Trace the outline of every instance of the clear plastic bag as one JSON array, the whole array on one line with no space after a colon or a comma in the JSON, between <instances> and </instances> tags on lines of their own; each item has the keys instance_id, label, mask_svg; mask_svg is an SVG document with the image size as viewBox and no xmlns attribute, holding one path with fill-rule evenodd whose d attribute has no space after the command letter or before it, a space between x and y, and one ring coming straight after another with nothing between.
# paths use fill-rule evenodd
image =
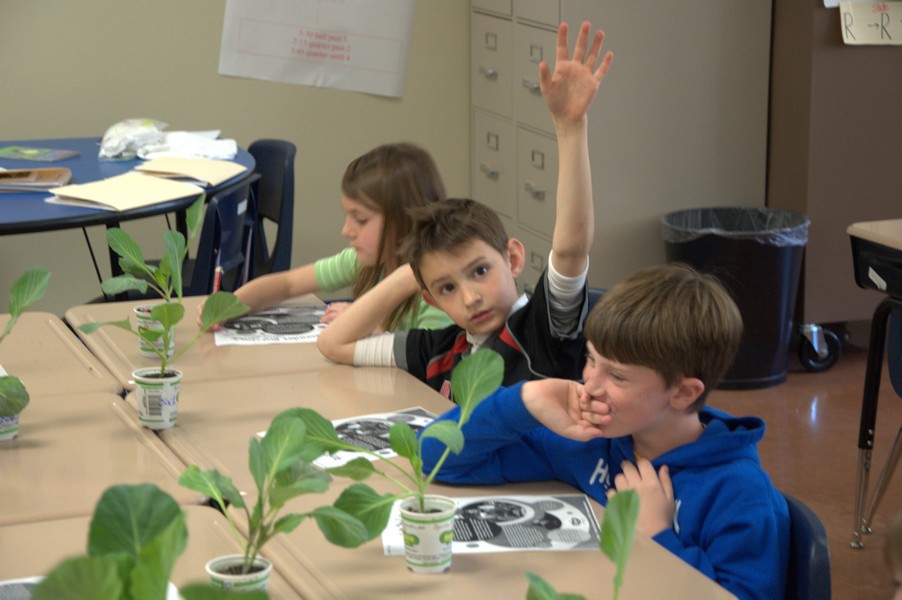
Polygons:
<instances>
[{"instance_id":1,"label":"clear plastic bag","mask_svg":"<svg viewBox=\"0 0 902 600\"><path fill-rule=\"evenodd\" d=\"M807 243L809 219L803 215L788 211L758 207L718 207L710 208L688 209L667 214L662 219L662 234L665 242L678 243L691 241L706 235L713 235L735 239L745 239L779 247L794 246L803 246Z\"/></svg>"},{"instance_id":2,"label":"clear plastic bag","mask_svg":"<svg viewBox=\"0 0 902 600\"><path fill-rule=\"evenodd\" d=\"M127 160L136 158L139 149L147 145L162 143L165 135L162 130L166 128L169 124L148 118L134 118L121 121L108 128L103 137L99 153L100 159L121 160Z\"/></svg>"}]
</instances>

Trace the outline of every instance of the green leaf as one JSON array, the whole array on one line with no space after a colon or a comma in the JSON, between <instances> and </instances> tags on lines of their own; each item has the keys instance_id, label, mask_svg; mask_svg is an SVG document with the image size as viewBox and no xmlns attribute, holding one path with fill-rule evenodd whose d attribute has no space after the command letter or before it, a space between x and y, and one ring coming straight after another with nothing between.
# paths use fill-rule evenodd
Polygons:
<instances>
[{"instance_id":1,"label":"green leaf","mask_svg":"<svg viewBox=\"0 0 902 600\"><path fill-rule=\"evenodd\" d=\"M273 525L270 537L278 533L289 533L292 531L311 515L292 513L279 518Z\"/></svg>"},{"instance_id":2,"label":"green leaf","mask_svg":"<svg viewBox=\"0 0 902 600\"><path fill-rule=\"evenodd\" d=\"M186 242L184 237L179 231L167 230L164 234L164 253L160 265L160 269L165 277L171 278L171 288L180 299L182 296L182 267L184 259L186 255ZM164 282L160 287L167 287Z\"/></svg>"},{"instance_id":3,"label":"green leaf","mask_svg":"<svg viewBox=\"0 0 902 600\"><path fill-rule=\"evenodd\" d=\"M624 490L617 493L607 500L602 526L600 546L605 555L613 561L617 567L614 579L614 597L616 598L622 583L627 561L631 552L639 509L639 497L635 490Z\"/></svg>"},{"instance_id":4,"label":"green leaf","mask_svg":"<svg viewBox=\"0 0 902 600\"><path fill-rule=\"evenodd\" d=\"M308 461L313 461L324 453L350 448L350 445L340 440L332 423L311 409L298 407L285 410L275 417L274 421L283 418L300 418L306 424L306 438L305 453L301 458Z\"/></svg>"},{"instance_id":5,"label":"green leaf","mask_svg":"<svg viewBox=\"0 0 902 600\"><path fill-rule=\"evenodd\" d=\"M136 290L142 293L146 292L148 288L148 283L146 279L138 278L131 274L125 273L105 280L101 284L101 289L107 294L113 295L122 293L133 290Z\"/></svg>"},{"instance_id":6,"label":"green leaf","mask_svg":"<svg viewBox=\"0 0 902 600\"><path fill-rule=\"evenodd\" d=\"M78 326L79 330L87 334L91 334L101 327L108 326L114 326L137 334L131 327L129 318L126 318L120 321L96 322L83 324Z\"/></svg>"},{"instance_id":7,"label":"green leaf","mask_svg":"<svg viewBox=\"0 0 902 600\"><path fill-rule=\"evenodd\" d=\"M25 272L11 287L8 298L10 318L0 336L0 342L8 335L22 313L35 302L44 296L49 283L50 273L44 268L32 268Z\"/></svg>"},{"instance_id":8,"label":"green leaf","mask_svg":"<svg viewBox=\"0 0 902 600\"><path fill-rule=\"evenodd\" d=\"M12 286L9 293L9 312L13 319L17 319L23 312L35 302L41 299L46 292L49 282L51 272L42 268L33 268L26 271Z\"/></svg>"},{"instance_id":9,"label":"green leaf","mask_svg":"<svg viewBox=\"0 0 902 600\"><path fill-rule=\"evenodd\" d=\"M370 539L367 529L361 521L344 511L332 506L317 507L311 515L316 521L318 526L328 541L340 547L351 548L357 547Z\"/></svg>"},{"instance_id":10,"label":"green leaf","mask_svg":"<svg viewBox=\"0 0 902 600\"><path fill-rule=\"evenodd\" d=\"M206 331L214 325L243 315L249 312L250 308L244 304L231 292L219 291L209 296L204 303L201 318L201 330Z\"/></svg>"},{"instance_id":11,"label":"green leaf","mask_svg":"<svg viewBox=\"0 0 902 600\"><path fill-rule=\"evenodd\" d=\"M125 590L124 583L120 575L117 561L110 557L102 556L96 557L80 556L61 561L32 591L31 600L84 600L98 598L123 598Z\"/></svg>"},{"instance_id":12,"label":"green leaf","mask_svg":"<svg viewBox=\"0 0 902 600\"><path fill-rule=\"evenodd\" d=\"M395 496L389 494L382 496L366 484L354 483L343 491L333 505L336 508L345 512L359 520L365 527L367 531L367 539L373 539L381 534L388 522Z\"/></svg>"},{"instance_id":13,"label":"green leaf","mask_svg":"<svg viewBox=\"0 0 902 600\"><path fill-rule=\"evenodd\" d=\"M146 265L141 248L130 235L120 228L114 228L107 229L107 241L109 246L116 254L135 266L142 266L145 272L150 273L152 269Z\"/></svg>"},{"instance_id":14,"label":"green leaf","mask_svg":"<svg viewBox=\"0 0 902 600\"><path fill-rule=\"evenodd\" d=\"M150 312L150 318L159 322L164 329L171 327L179 323L184 316L185 310L184 305L178 302L166 302L161 304L157 304L153 306Z\"/></svg>"},{"instance_id":15,"label":"green leaf","mask_svg":"<svg viewBox=\"0 0 902 600\"><path fill-rule=\"evenodd\" d=\"M165 598L168 584L171 578L173 568L176 561L185 550L188 536L184 515L179 511L177 517L173 519L166 528L144 545L141 549L130 579L129 589L131 597L136 599L151 598Z\"/></svg>"},{"instance_id":16,"label":"green leaf","mask_svg":"<svg viewBox=\"0 0 902 600\"><path fill-rule=\"evenodd\" d=\"M390 428L389 435L390 445L397 454L403 457L410 459L415 455L417 447L416 440L416 436L412 428L404 423L396 423Z\"/></svg>"},{"instance_id":17,"label":"green leaf","mask_svg":"<svg viewBox=\"0 0 902 600\"><path fill-rule=\"evenodd\" d=\"M258 590L252 591L238 591L216 588L209 584L193 583L179 588L179 594L185 600L268 600L269 596L267 592Z\"/></svg>"},{"instance_id":18,"label":"green leaf","mask_svg":"<svg viewBox=\"0 0 902 600\"><path fill-rule=\"evenodd\" d=\"M265 453L267 479L274 477L276 473L290 466L302 454L305 443L306 431L306 425L301 419L293 418L273 419L260 444Z\"/></svg>"},{"instance_id":19,"label":"green leaf","mask_svg":"<svg viewBox=\"0 0 902 600\"><path fill-rule=\"evenodd\" d=\"M328 469L329 473L337 476L349 478L355 481L361 481L366 479L377 472L372 462L364 457L357 457L345 464L340 466Z\"/></svg>"},{"instance_id":20,"label":"green leaf","mask_svg":"<svg viewBox=\"0 0 902 600\"><path fill-rule=\"evenodd\" d=\"M464 436L457 423L452 421L444 420L435 422L423 430L420 436L420 441L427 438L434 438L438 440L457 454L463 449L464 443Z\"/></svg>"},{"instance_id":21,"label":"green leaf","mask_svg":"<svg viewBox=\"0 0 902 600\"><path fill-rule=\"evenodd\" d=\"M0 416L5 417L11 417L21 412L29 403L29 395L23 383L15 376L0 376Z\"/></svg>"},{"instance_id":22,"label":"green leaf","mask_svg":"<svg viewBox=\"0 0 902 600\"><path fill-rule=\"evenodd\" d=\"M258 491L263 490L266 484L266 479L268 471L268 462L266 452L256 437L251 437L249 444L249 468Z\"/></svg>"},{"instance_id":23,"label":"green leaf","mask_svg":"<svg viewBox=\"0 0 902 600\"><path fill-rule=\"evenodd\" d=\"M323 493L327 490L332 478L329 474L312 466L304 461L295 460L290 466L278 472L270 491L270 503L273 508L278 508L282 506L289 500L295 497L312 493Z\"/></svg>"},{"instance_id":24,"label":"green leaf","mask_svg":"<svg viewBox=\"0 0 902 600\"><path fill-rule=\"evenodd\" d=\"M189 208L186 213L186 223L188 231L188 237L189 241L193 240L199 232L202 222L204 214L206 196L204 192Z\"/></svg>"},{"instance_id":25,"label":"green leaf","mask_svg":"<svg viewBox=\"0 0 902 600\"><path fill-rule=\"evenodd\" d=\"M558 594L551 585L539 576L527 571L526 575L530 583L527 593L527 600L585 600L584 596L573 594Z\"/></svg>"},{"instance_id":26,"label":"green leaf","mask_svg":"<svg viewBox=\"0 0 902 600\"><path fill-rule=\"evenodd\" d=\"M182 486L200 493L216 501L220 508L225 510L228 504L241 508L246 508L244 499L230 478L221 474L215 469L203 471L195 465L189 465L179 478L178 482Z\"/></svg>"},{"instance_id":27,"label":"green leaf","mask_svg":"<svg viewBox=\"0 0 902 600\"><path fill-rule=\"evenodd\" d=\"M88 541L88 555L95 556L121 552L132 558L137 559L143 547L167 528L173 520L182 518L182 513L177 503L167 494L151 483L138 485L119 485L108 488L103 494L97 504L90 525Z\"/></svg>"},{"instance_id":28,"label":"green leaf","mask_svg":"<svg viewBox=\"0 0 902 600\"><path fill-rule=\"evenodd\" d=\"M452 374L452 394L455 401L461 408L459 424L464 425L478 404L501 385L503 379L504 367L503 359L498 353L488 348L484 348L465 357L455 368Z\"/></svg>"}]
</instances>

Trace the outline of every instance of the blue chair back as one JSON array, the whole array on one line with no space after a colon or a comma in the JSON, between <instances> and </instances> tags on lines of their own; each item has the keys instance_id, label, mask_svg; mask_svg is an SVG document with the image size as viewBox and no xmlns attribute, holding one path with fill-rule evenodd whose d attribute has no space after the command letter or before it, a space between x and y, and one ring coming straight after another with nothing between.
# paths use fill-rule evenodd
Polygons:
<instances>
[{"instance_id":1,"label":"blue chair back","mask_svg":"<svg viewBox=\"0 0 902 600\"><path fill-rule=\"evenodd\" d=\"M204 295L212 293L216 265L222 267L223 272L220 289L232 292L246 281L248 266L247 255L248 223L253 221L256 210L250 191L252 186L261 178L256 173L244 180L216 192L207 203L195 257L190 262L186 260L186 270L183 291L184 295Z\"/></svg>"},{"instance_id":2,"label":"blue chair back","mask_svg":"<svg viewBox=\"0 0 902 600\"><path fill-rule=\"evenodd\" d=\"M260 174L260 178L253 188L253 193L257 206L251 242L250 279L268 273L289 270L291 262L295 185L294 165L297 147L292 143L284 140L270 139L262 139L253 142L248 148L248 152L253 156L256 162L255 172ZM265 228L267 224L277 226L275 238L272 244L268 243Z\"/></svg>"},{"instance_id":3,"label":"blue chair back","mask_svg":"<svg viewBox=\"0 0 902 600\"><path fill-rule=\"evenodd\" d=\"M800 500L783 492L789 508L790 524L791 529L790 536L789 566L787 576L786 600L831 600L831 579L828 541L825 529L821 521L813 511Z\"/></svg>"}]
</instances>

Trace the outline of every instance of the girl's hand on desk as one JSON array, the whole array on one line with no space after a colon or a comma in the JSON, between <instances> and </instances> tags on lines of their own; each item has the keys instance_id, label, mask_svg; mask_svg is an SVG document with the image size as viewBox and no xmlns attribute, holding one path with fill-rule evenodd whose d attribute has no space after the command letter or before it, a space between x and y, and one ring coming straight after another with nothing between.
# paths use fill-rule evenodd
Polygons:
<instances>
[{"instance_id":1,"label":"girl's hand on desk","mask_svg":"<svg viewBox=\"0 0 902 600\"><path fill-rule=\"evenodd\" d=\"M197 307L196 316L196 322L199 328L202 326L202 321L201 317L206 300L205 298ZM221 324L217 323L210 328L210 331L215 331L221 328Z\"/></svg>"},{"instance_id":2,"label":"girl's hand on desk","mask_svg":"<svg viewBox=\"0 0 902 600\"><path fill-rule=\"evenodd\" d=\"M352 303L348 302L333 302L328 304L320 322L326 324L330 323L349 307Z\"/></svg>"}]
</instances>

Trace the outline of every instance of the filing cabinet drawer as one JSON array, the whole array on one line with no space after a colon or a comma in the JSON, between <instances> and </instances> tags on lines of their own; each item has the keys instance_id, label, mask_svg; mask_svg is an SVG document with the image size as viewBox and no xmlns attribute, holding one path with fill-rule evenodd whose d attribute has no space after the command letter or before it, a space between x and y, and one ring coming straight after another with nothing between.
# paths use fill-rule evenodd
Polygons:
<instances>
[{"instance_id":1,"label":"filing cabinet drawer","mask_svg":"<svg viewBox=\"0 0 902 600\"><path fill-rule=\"evenodd\" d=\"M489 206L498 213L516 219L516 159L514 126L509 120L478 110L473 110L473 140L471 173L473 195L474 199Z\"/></svg>"},{"instance_id":2,"label":"filing cabinet drawer","mask_svg":"<svg viewBox=\"0 0 902 600\"><path fill-rule=\"evenodd\" d=\"M511 31L512 25L510 21L502 19L473 13L472 17L471 30L471 101L473 105L507 116L511 116L512 108Z\"/></svg>"},{"instance_id":3,"label":"filing cabinet drawer","mask_svg":"<svg viewBox=\"0 0 902 600\"><path fill-rule=\"evenodd\" d=\"M518 121L548 132L553 130L551 119L539 86L539 63L544 60L553 71L556 47L556 32L520 24L514 25L513 56L513 114Z\"/></svg>"},{"instance_id":4,"label":"filing cabinet drawer","mask_svg":"<svg viewBox=\"0 0 902 600\"><path fill-rule=\"evenodd\" d=\"M523 271L518 278L518 286L521 291L533 292L547 264L551 249L551 241L521 229L514 232L510 237L515 237L523 243L525 248L525 263Z\"/></svg>"},{"instance_id":5,"label":"filing cabinet drawer","mask_svg":"<svg viewBox=\"0 0 902 600\"><path fill-rule=\"evenodd\" d=\"M556 184L558 169L558 159L555 138L519 128L517 132L517 199L518 221L520 225L528 227L538 232L550 235L555 221Z\"/></svg>"},{"instance_id":6,"label":"filing cabinet drawer","mask_svg":"<svg viewBox=\"0 0 902 600\"><path fill-rule=\"evenodd\" d=\"M524 19L548 25L556 28L560 22L560 3L556 0L513 0L514 8L514 13L518 19Z\"/></svg>"},{"instance_id":7,"label":"filing cabinet drawer","mask_svg":"<svg viewBox=\"0 0 902 600\"><path fill-rule=\"evenodd\" d=\"M512 7L511 0L472 0L471 5L472 9L488 11L508 16L510 16Z\"/></svg>"}]
</instances>

